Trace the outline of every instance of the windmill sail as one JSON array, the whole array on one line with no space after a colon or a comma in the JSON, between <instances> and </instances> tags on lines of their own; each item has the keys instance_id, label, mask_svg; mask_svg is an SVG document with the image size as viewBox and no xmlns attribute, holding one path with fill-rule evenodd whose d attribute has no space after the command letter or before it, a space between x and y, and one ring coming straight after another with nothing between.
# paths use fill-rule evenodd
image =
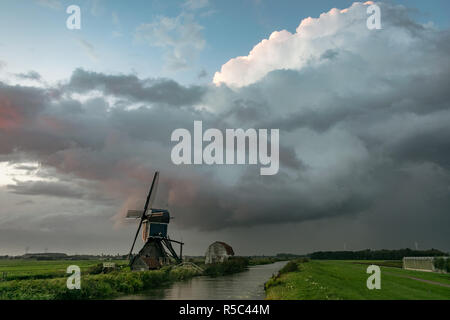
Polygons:
<instances>
[{"instance_id":1,"label":"windmill sail","mask_svg":"<svg viewBox=\"0 0 450 320\"><path fill-rule=\"evenodd\" d=\"M141 210L128 210L126 216L126 218L141 218L143 213L143 211Z\"/></svg>"},{"instance_id":2,"label":"windmill sail","mask_svg":"<svg viewBox=\"0 0 450 320\"><path fill-rule=\"evenodd\" d=\"M159 179L159 174L158 170L155 174L151 192L148 207L151 208L152 208L155 197L156 196Z\"/></svg>"},{"instance_id":3,"label":"windmill sail","mask_svg":"<svg viewBox=\"0 0 450 320\"><path fill-rule=\"evenodd\" d=\"M142 231L142 239L144 243L147 241L149 234L149 225L147 221L144 221L142 225L143 230Z\"/></svg>"},{"instance_id":4,"label":"windmill sail","mask_svg":"<svg viewBox=\"0 0 450 320\"><path fill-rule=\"evenodd\" d=\"M150 208L154 199L155 195L156 192L152 192L156 189L159 178L159 172L157 171L154 176L145 205L143 210L142 213L139 225L134 238L128 257L130 259L137 238L143 222L145 218L145 215L150 205Z\"/></svg>"}]
</instances>

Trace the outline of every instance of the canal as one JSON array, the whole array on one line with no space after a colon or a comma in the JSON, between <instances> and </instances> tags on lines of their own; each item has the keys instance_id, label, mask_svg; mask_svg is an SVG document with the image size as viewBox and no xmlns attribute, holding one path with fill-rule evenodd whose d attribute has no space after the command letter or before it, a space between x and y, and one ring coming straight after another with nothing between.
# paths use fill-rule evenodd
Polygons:
<instances>
[{"instance_id":1,"label":"canal","mask_svg":"<svg viewBox=\"0 0 450 320\"><path fill-rule=\"evenodd\" d=\"M165 287L157 289L153 289L142 294L125 296L119 299L146 300L152 300L156 299L169 300L178 300L182 299L193 300L201 299L212 300L230 300L265 299L264 284L274 274L287 263L283 261L265 265L261 265L249 267L249 270L236 274L212 278L205 276L195 277L189 280L185 281L176 282Z\"/></svg>"}]
</instances>

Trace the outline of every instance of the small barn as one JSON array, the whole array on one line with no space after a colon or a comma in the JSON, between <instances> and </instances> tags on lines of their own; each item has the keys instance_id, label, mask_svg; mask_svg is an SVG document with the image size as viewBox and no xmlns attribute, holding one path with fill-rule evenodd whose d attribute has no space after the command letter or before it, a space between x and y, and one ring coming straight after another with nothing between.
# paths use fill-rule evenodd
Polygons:
<instances>
[{"instance_id":1,"label":"small barn","mask_svg":"<svg viewBox=\"0 0 450 320\"><path fill-rule=\"evenodd\" d=\"M224 242L216 241L209 246L206 252L205 264L217 263L221 263L227 260L228 260L229 257L234 256L234 252L231 246L227 244Z\"/></svg>"}]
</instances>

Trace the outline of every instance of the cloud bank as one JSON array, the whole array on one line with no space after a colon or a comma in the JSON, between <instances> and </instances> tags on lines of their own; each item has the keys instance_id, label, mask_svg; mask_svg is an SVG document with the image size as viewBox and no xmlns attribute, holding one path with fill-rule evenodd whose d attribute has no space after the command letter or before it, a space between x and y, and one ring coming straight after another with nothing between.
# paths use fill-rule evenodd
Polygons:
<instances>
[{"instance_id":1,"label":"cloud bank","mask_svg":"<svg viewBox=\"0 0 450 320\"><path fill-rule=\"evenodd\" d=\"M248 56L231 59L214 78L215 86L184 86L170 79L141 79L133 75L111 75L79 69L74 71L71 78L57 86L45 88L0 84L0 161L36 161L50 170L60 183L22 182L5 189L10 193L43 197L78 198L90 206L72 209L78 215L90 216L100 208L108 208L106 216L115 216L117 224L124 210L141 206L154 170L162 171L157 204L169 208L176 217L175 225L182 229L214 231L257 228L269 225L276 230L282 230L282 225L326 221L358 221L358 229L350 223L340 225L339 231L369 246L388 239L391 245L413 237L430 239L443 249L448 249L448 237L450 201L450 94L447 87L450 82L450 32L415 23L403 6L382 5L383 30L367 30L366 4L356 3L346 10L333 9L315 19L309 18L302 21L294 34L287 31L275 32L256 46ZM275 176L260 177L257 166L175 166L170 162L171 132L178 128L192 129L194 120L202 120L205 128L280 128L280 172ZM0 225L15 225L11 210L0 212Z\"/></svg>"}]
</instances>

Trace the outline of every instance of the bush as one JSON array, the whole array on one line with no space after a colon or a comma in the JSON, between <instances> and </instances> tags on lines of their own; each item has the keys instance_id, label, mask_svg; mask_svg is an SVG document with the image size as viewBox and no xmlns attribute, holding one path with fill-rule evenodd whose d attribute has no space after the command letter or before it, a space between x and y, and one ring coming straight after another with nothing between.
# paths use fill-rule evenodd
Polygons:
<instances>
[{"instance_id":1,"label":"bush","mask_svg":"<svg viewBox=\"0 0 450 320\"><path fill-rule=\"evenodd\" d=\"M279 277L279 275L273 275L264 285L264 290L267 290L268 288L276 286L281 284L282 283Z\"/></svg>"},{"instance_id":2,"label":"bush","mask_svg":"<svg viewBox=\"0 0 450 320\"><path fill-rule=\"evenodd\" d=\"M434 267L439 270L445 270L446 268L446 259L442 258L435 258L433 264L434 262Z\"/></svg>"},{"instance_id":3,"label":"bush","mask_svg":"<svg viewBox=\"0 0 450 320\"><path fill-rule=\"evenodd\" d=\"M193 277L198 274L198 271L195 270L190 268L175 268L171 270L171 277L173 277L175 281L180 281L188 279Z\"/></svg>"},{"instance_id":4,"label":"bush","mask_svg":"<svg viewBox=\"0 0 450 320\"><path fill-rule=\"evenodd\" d=\"M237 257L232 257L222 263L208 264L205 268L204 274L213 277L231 274L241 272L247 269L249 262L249 258Z\"/></svg>"},{"instance_id":5,"label":"bush","mask_svg":"<svg viewBox=\"0 0 450 320\"><path fill-rule=\"evenodd\" d=\"M19 300L22 299L57 300L74 299L98 299L109 298L123 294L133 294L147 289L156 288L166 283L186 279L199 274L194 270L181 267L174 268L170 267L166 267L159 270L144 271L140 272L122 271L115 271L105 274L87 275L82 277L81 286L81 290L67 290L66 283L67 278L58 278L47 280L17 280L2 282L0 284L0 300L9 299Z\"/></svg>"},{"instance_id":6,"label":"bush","mask_svg":"<svg viewBox=\"0 0 450 320\"><path fill-rule=\"evenodd\" d=\"M284 267L279 270L279 275L284 274L286 273L298 271L298 265L296 261L289 261Z\"/></svg>"},{"instance_id":7,"label":"bush","mask_svg":"<svg viewBox=\"0 0 450 320\"><path fill-rule=\"evenodd\" d=\"M89 268L88 267L87 273L90 274L98 274L102 273L103 269L103 265L104 264L100 263L98 264L97 264Z\"/></svg>"},{"instance_id":8,"label":"bush","mask_svg":"<svg viewBox=\"0 0 450 320\"><path fill-rule=\"evenodd\" d=\"M282 283L281 279L281 275L292 272L295 272L300 271L299 266L299 264L309 262L309 258L305 257L304 257L289 261L284 267L280 269L276 275L272 275L272 277L263 285L266 291L269 287L273 287L281 284Z\"/></svg>"},{"instance_id":9,"label":"bush","mask_svg":"<svg viewBox=\"0 0 450 320\"><path fill-rule=\"evenodd\" d=\"M282 261L282 259L273 257L250 257L249 261L249 265L253 266L256 265L261 265L270 264L278 261Z\"/></svg>"}]
</instances>

